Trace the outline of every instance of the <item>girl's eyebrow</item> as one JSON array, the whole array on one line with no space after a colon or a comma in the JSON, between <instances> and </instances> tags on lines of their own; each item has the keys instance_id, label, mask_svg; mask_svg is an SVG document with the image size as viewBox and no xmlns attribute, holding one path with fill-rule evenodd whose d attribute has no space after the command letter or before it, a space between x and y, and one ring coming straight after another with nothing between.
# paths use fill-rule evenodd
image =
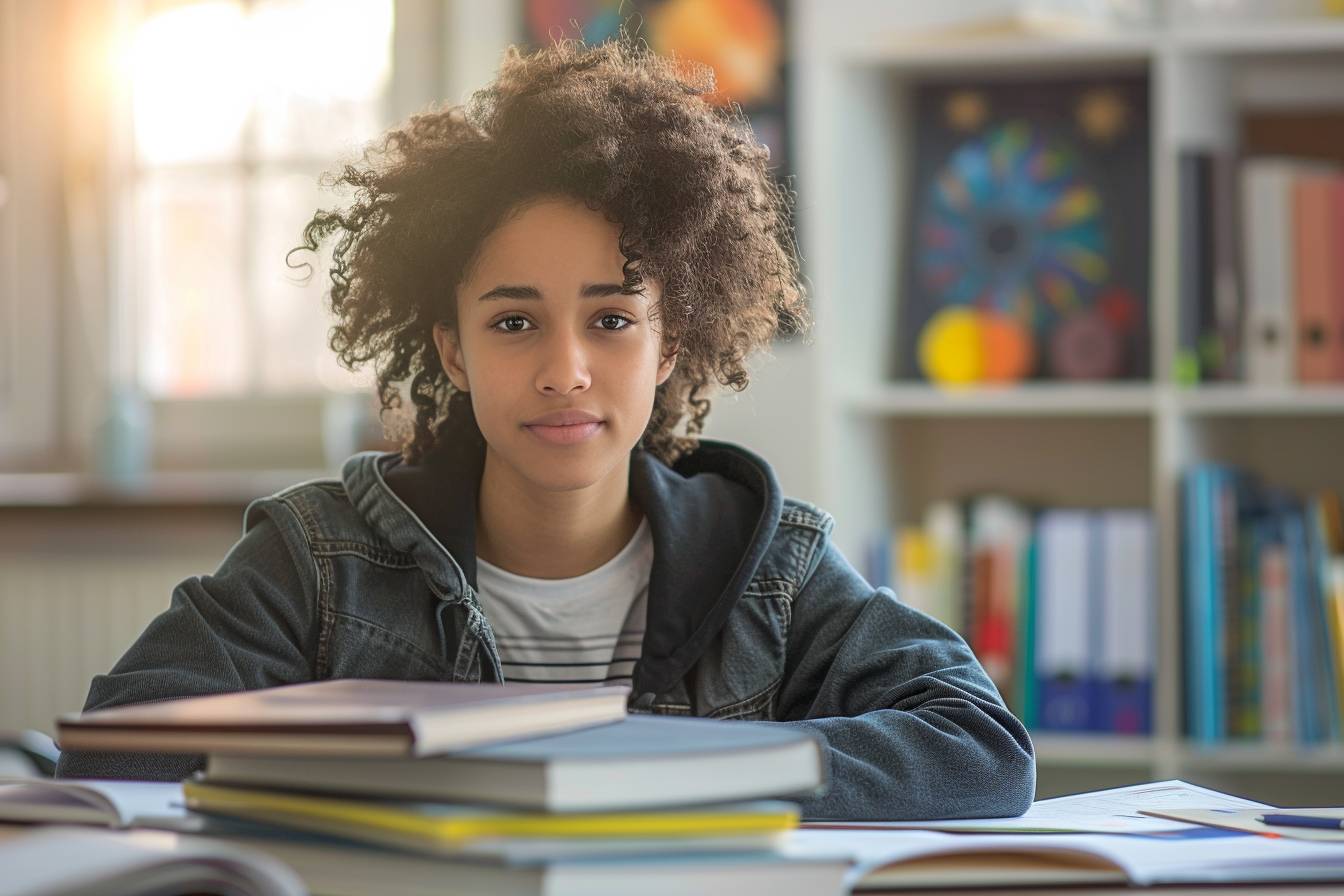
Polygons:
<instances>
[{"instance_id":1,"label":"girl's eyebrow","mask_svg":"<svg viewBox=\"0 0 1344 896\"><path fill-rule=\"evenodd\" d=\"M497 299L538 300L542 298L540 291L533 286L519 285L501 285L493 288L480 296L479 301ZM621 284L611 283L584 284L580 292L582 298L601 298L626 292Z\"/></svg>"}]
</instances>

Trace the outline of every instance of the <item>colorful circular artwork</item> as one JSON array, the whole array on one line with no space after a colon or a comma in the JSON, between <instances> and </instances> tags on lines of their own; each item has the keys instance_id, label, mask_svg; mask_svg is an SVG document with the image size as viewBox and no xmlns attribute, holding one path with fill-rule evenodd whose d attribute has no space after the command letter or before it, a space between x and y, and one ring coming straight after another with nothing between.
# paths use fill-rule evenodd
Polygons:
<instances>
[{"instance_id":1,"label":"colorful circular artwork","mask_svg":"<svg viewBox=\"0 0 1344 896\"><path fill-rule=\"evenodd\" d=\"M1014 318L1039 335L1079 309L1089 307L1110 273L1098 191L1082 178L1074 152L1026 122L1009 122L959 146L930 186L920 224L918 269L921 281L942 304L995 310Z\"/></svg>"}]
</instances>

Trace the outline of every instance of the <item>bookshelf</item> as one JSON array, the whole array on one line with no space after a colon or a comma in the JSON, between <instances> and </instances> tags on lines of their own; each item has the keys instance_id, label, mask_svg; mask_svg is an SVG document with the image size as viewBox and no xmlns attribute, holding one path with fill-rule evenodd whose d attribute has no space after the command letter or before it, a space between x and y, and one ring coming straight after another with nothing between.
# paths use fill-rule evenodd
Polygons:
<instances>
[{"instance_id":1,"label":"bookshelf","mask_svg":"<svg viewBox=\"0 0 1344 896\"><path fill-rule=\"evenodd\" d=\"M1178 386L1171 363L1177 348L1178 268L1177 155L1183 150L1233 147L1241 109L1322 99L1344 80L1344 21L1222 23L1207 27L1176 21L1103 34L914 41L908 38L909 10L878 0L795 4L793 91L800 240L813 291L814 339L791 360L807 369L817 392L811 435L815 499L838 519L835 537L847 557L864 557L865 539L880 529L915 521L930 500L987 489L1077 507L1133 506L1151 511L1158 536L1158 657L1152 737L1042 735L1039 740L1040 796L1117 783L1178 777L1273 802L1344 802L1344 747L1313 750L1245 744L1200 750L1182 738L1179 526L1181 473L1194 462L1216 460L1245 465L1285 488L1344 487L1344 469L1335 446L1344 444L1344 385L1262 388L1230 384ZM1048 383L951 391L890 378L898 345L896 304L902 280L912 87L932 79L1136 73L1146 74L1149 87L1151 189L1150 380L1092 384Z\"/></svg>"}]
</instances>

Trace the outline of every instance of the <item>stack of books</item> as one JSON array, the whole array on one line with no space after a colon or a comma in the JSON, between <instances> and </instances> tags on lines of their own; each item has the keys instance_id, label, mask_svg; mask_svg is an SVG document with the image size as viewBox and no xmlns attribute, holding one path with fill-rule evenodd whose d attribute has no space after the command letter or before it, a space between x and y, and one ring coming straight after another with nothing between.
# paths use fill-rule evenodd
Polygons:
<instances>
[{"instance_id":1,"label":"stack of books","mask_svg":"<svg viewBox=\"0 0 1344 896\"><path fill-rule=\"evenodd\" d=\"M1303 495L1276 486L1247 469L1208 461L1189 468L1182 482L1182 596L1186 726L1190 739L1207 747L1240 740L1285 746L1322 747L1344 741L1344 503L1336 491L1324 487Z\"/></svg>"},{"instance_id":2,"label":"stack of books","mask_svg":"<svg viewBox=\"0 0 1344 896\"><path fill-rule=\"evenodd\" d=\"M340 680L94 711L58 720L63 748L206 753L206 769L181 785L188 809L205 820L199 832L257 848L291 866L314 894L441 893L448 882L463 892L562 893L643 893L739 890L774 894L839 892L847 865L844 857L787 857L778 849L799 820L799 807L786 798L809 795L825 784L822 745L814 736L784 726L663 716L625 716L626 688Z\"/></svg>"}]
</instances>

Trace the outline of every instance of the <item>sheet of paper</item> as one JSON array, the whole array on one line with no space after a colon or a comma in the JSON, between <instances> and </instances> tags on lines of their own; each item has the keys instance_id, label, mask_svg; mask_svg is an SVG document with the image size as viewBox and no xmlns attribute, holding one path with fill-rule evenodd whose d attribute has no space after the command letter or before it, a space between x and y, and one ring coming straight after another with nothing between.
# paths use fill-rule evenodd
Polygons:
<instances>
[{"instance_id":1,"label":"sheet of paper","mask_svg":"<svg viewBox=\"0 0 1344 896\"><path fill-rule=\"evenodd\" d=\"M1266 825L1256 819L1264 813L1266 809L1196 808L1146 809L1145 811L1157 817L1189 822L1214 827L1293 839L1333 842L1344 842L1344 830L1274 825ZM1295 808L1283 810L1286 814L1337 817L1344 816L1344 808Z\"/></svg>"},{"instance_id":2,"label":"sheet of paper","mask_svg":"<svg viewBox=\"0 0 1344 896\"><path fill-rule=\"evenodd\" d=\"M1182 830L1196 826L1188 823L1141 814L1144 809L1188 808L1265 809L1269 806L1177 780L1170 780L1037 801L1023 816L1008 818L882 822L807 822L802 826L809 829L878 830L912 829L951 832L1008 833L1150 833Z\"/></svg>"}]
</instances>

